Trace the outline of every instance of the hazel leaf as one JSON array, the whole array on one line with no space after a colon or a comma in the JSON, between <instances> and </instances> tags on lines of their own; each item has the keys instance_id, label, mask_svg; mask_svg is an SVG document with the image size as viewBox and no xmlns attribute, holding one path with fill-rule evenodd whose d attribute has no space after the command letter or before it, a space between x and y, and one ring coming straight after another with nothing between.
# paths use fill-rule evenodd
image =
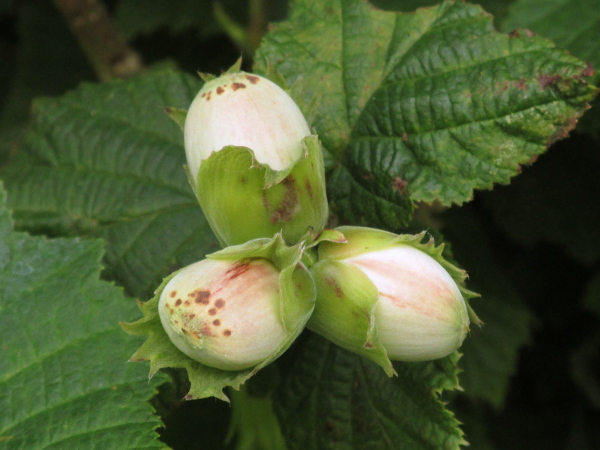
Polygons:
<instances>
[{"instance_id":1,"label":"hazel leaf","mask_svg":"<svg viewBox=\"0 0 600 450\"><path fill-rule=\"evenodd\" d=\"M349 0L324 3L317 0L297 0L292 2L290 19L274 25L257 54L256 70L265 72L269 63L294 87L295 98L304 113L314 115L313 126L341 168L331 181L330 190L333 204L340 203L339 214L350 216L355 223L381 226L395 230L405 225L412 211L408 200L460 204L471 199L475 189L491 189L495 183L506 183L519 172L519 166L546 150L548 145L568 134L598 91L585 79L592 73L587 65L543 38L526 32L503 34L494 31L491 16L476 5L449 1L408 14L382 11L361 0ZM379 216L385 202L393 203L395 211ZM361 192L351 204L350 192Z\"/></svg>"},{"instance_id":2,"label":"hazel leaf","mask_svg":"<svg viewBox=\"0 0 600 450\"><path fill-rule=\"evenodd\" d=\"M275 394L275 409L279 417L282 432L290 449L315 450L326 448L360 449L371 448L412 448L417 449L436 448L457 449L466 443L456 418L444 406L440 399L440 392L457 388L457 352L439 360L423 363L395 363L394 368L399 376L390 378L374 363L362 357L342 349L316 334L308 333L297 348L293 358L282 369L282 384Z\"/></svg>"},{"instance_id":3,"label":"hazel leaf","mask_svg":"<svg viewBox=\"0 0 600 450\"><path fill-rule=\"evenodd\" d=\"M13 225L4 206L5 194L0 185L0 340L2 347L0 372L0 447L8 449L76 448L81 449L106 448L165 448L158 440L155 429L161 424L148 402L162 376L149 384L143 368L124 362L136 345L135 340L123 334L116 323L119 318L132 317L135 309L133 301L127 301L121 289L99 279L103 242L99 240L49 239L12 231Z\"/></svg>"},{"instance_id":4,"label":"hazel leaf","mask_svg":"<svg viewBox=\"0 0 600 450\"><path fill-rule=\"evenodd\" d=\"M62 236L100 237L106 240L105 275L124 285L129 293L139 298L148 298L163 278L176 269L201 259L205 254L218 249L218 245L188 183L184 169L185 157L182 131L164 112L164 107L187 108L202 84L196 77L165 69L123 81L119 80L105 84L86 84L60 98L45 98L34 101L31 129L26 144L19 152L16 159L3 173L16 223L22 229Z\"/></svg>"}]
</instances>

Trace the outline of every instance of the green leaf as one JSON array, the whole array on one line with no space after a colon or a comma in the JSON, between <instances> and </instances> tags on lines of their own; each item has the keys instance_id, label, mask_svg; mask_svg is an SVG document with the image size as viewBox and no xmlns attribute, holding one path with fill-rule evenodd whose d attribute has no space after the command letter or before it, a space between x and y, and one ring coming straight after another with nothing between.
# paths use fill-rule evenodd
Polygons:
<instances>
[{"instance_id":1,"label":"green leaf","mask_svg":"<svg viewBox=\"0 0 600 450\"><path fill-rule=\"evenodd\" d=\"M348 222L358 226L364 226L375 225L394 232L401 232L410 220L413 212L414 206L412 201L405 189L405 185L402 180L398 178L395 188L386 192L382 192L382 196L374 196L370 190L355 179L349 171L343 166L338 166L331 175L328 182L328 195L332 209L339 212ZM373 174L364 174L365 179L374 178Z\"/></svg>"},{"instance_id":2,"label":"green leaf","mask_svg":"<svg viewBox=\"0 0 600 450\"><path fill-rule=\"evenodd\" d=\"M600 377L597 370L597 365L600 359L600 333L597 328L591 332L591 336L587 336L583 342L578 345L571 355L570 365L571 373L575 383L590 403L596 409L600 409Z\"/></svg>"},{"instance_id":3,"label":"green leaf","mask_svg":"<svg viewBox=\"0 0 600 450\"><path fill-rule=\"evenodd\" d=\"M290 449L317 450L327 448L360 449L371 448L384 449L410 448L414 449L436 448L454 449L465 443L457 421L440 400L440 391L457 388L456 369L457 354L427 363L396 363L395 368L399 377L389 378L376 364L342 349L312 333L306 335L293 360L287 364L281 387L276 392L275 407L280 419L281 428Z\"/></svg>"},{"instance_id":4,"label":"green leaf","mask_svg":"<svg viewBox=\"0 0 600 450\"><path fill-rule=\"evenodd\" d=\"M2 361L0 371L0 445L5 449L71 448L164 448L153 430L160 425L148 402L156 383L149 384L143 368L125 362L137 343L118 329L117 319L135 315L135 305L124 298L122 290L99 279L103 243L98 240L60 239L50 240L12 231L12 224L4 205L4 191L0 189L0 341L2 345Z\"/></svg>"},{"instance_id":5,"label":"green leaf","mask_svg":"<svg viewBox=\"0 0 600 450\"><path fill-rule=\"evenodd\" d=\"M597 224L600 219L600 211L595 206L600 195L600 179L598 175L600 168L600 146L598 142L583 136L573 136L568 140L557 144L531 167L524 168L523 173L511 185L483 195L484 204L492 213L500 227L513 239L527 249L532 249L537 245L544 242L550 242L559 246L572 258L582 264L591 265L600 260L600 229Z\"/></svg>"},{"instance_id":6,"label":"green leaf","mask_svg":"<svg viewBox=\"0 0 600 450\"><path fill-rule=\"evenodd\" d=\"M554 41L559 46L567 49L575 56L589 62L596 67L600 67L600 42L598 38L598 31L600 27L600 0L518 0L511 6L510 13L503 25L503 29L510 31L515 29L526 28Z\"/></svg>"},{"instance_id":7,"label":"green leaf","mask_svg":"<svg viewBox=\"0 0 600 450\"><path fill-rule=\"evenodd\" d=\"M394 11L411 12L419 8L436 5L441 2L434 0L371 0L370 3L377 7L385 10ZM478 0L470 3L472 3L480 5L487 11L493 15L496 23L506 15L510 4L516 0Z\"/></svg>"},{"instance_id":8,"label":"green leaf","mask_svg":"<svg viewBox=\"0 0 600 450\"><path fill-rule=\"evenodd\" d=\"M503 29L508 31L519 28L526 28L554 41L557 45L568 50L575 56L589 63L597 69L600 68L600 42L597 37L600 26L600 0L519 0L511 7L510 14L503 25ZM596 99L593 109L585 115L578 129L584 130L600 139L600 104Z\"/></svg>"},{"instance_id":9,"label":"green leaf","mask_svg":"<svg viewBox=\"0 0 600 450\"><path fill-rule=\"evenodd\" d=\"M257 55L257 70L264 72L270 63L295 87L296 99L304 113L314 115L313 125L326 147L347 170L354 181L375 199L368 201L365 194L354 205L353 217L364 217L363 222L380 223L372 214L373 204L389 198L394 190L406 192L413 200L459 204L470 199L474 189L489 189L496 183L507 183L518 171L519 166L545 150L548 144L567 134L597 91L582 78L590 72L584 63L556 48L552 42L526 33L502 36L493 29L491 16L478 7L460 2L448 2L410 14L403 14L380 11L361 0L341 0L326 3L315 0L298 0L293 3L290 19L272 27ZM331 187L335 198L348 198L347 177L340 177L342 184Z\"/></svg>"},{"instance_id":10,"label":"green leaf","mask_svg":"<svg viewBox=\"0 0 600 450\"><path fill-rule=\"evenodd\" d=\"M166 27L172 32L181 32L189 28L195 27L204 37L216 33L220 28L214 19L213 12L213 2L208 0L181 0L174 2L167 0L155 0L151 2L143 0L120 0L117 4L115 15L116 24L127 39L139 35L154 32L161 28Z\"/></svg>"},{"instance_id":11,"label":"green leaf","mask_svg":"<svg viewBox=\"0 0 600 450\"><path fill-rule=\"evenodd\" d=\"M179 108L187 107L202 84L195 78L176 72L152 72L138 78L101 85L85 85L59 99L40 99L34 105L34 119L26 146L5 173L5 181L18 227L61 235L80 235L105 238L108 243L106 259L107 275L123 284L132 295L148 298L163 277L180 267L201 259L204 254L219 248L188 184L184 168L185 158L181 129L164 113L164 105Z\"/></svg>"},{"instance_id":12,"label":"green leaf","mask_svg":"<svg viewBox=\"0 0 600 450\"><path fill-rule=\"evenodd\" d=\"M585 294L583 298L583 306L584 308L600 317L600 271L596 271L587 284L585 290Z\"/></svg>"},{"instance_id":13,"label":"green leaf","mask_svg":"<svg viewBox=\"0 0 600 450\"><path fill-rule=\"evenodd\" d=\"M489 294L479 302L473 305L478 315L483 321L482 329L474 328L471 334L465 341L460 350L464 355L461 361L463 370L460 377L461 385L468 397L485 400L495 407L500 408L504 405L511 378L515 374L518 361L519 353L523 346L530 343L531 314L523 305L513 301L507 296L510 292L494 292L493 286L488 286Z\"/></svg>"}]
</instances>

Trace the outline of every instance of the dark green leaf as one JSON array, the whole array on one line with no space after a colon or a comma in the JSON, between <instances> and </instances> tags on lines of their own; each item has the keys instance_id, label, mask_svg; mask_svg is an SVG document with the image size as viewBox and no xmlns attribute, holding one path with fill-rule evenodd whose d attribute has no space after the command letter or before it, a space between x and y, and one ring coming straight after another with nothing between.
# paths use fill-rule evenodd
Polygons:
<instances>
[{"instance_id":1,"label":"dark green leaf","mask_svg":"<svg viewBox=\"0 0 600 450\"><path fill-rule=\"evenodd\" d=\"M419 8L432 6L441 2L434 0L371 0L370 3L379 8L392 11L412 12ZM493 15L496 21L502 18L506 15L509 5L516 0L478 0L470 2L471 3L478 4Z\"/></svg>"},{"instance_id":2,"label":"dark green leaf","mask_svg":"<svg viewBox=\"0 0 600 450\"><path fill-rule=\"evenodd\" d=\"M2 58L1 65L15 65L11 69L11 80L6 84L8 92L0 116L0 165L12 154L21 143L27 127L32 99L37 96L46 95L58 95L75 86L82 80L92 80L94 75L75 39L62 18L51 3L45 0L34 0L30 2L18 2L17 29L19 44L16 48L16 54L11 62L8 58ZM0 57L4 56L0 51Z\"/></svg>"},{"instance_id":3,"label":"dark green leaf","mask_svg":"<svg viewBox=\"0 0 600 450\"><path fill-rule=\"evenodd\" d=\"M183 167L185 160L182 132L164 112L163 106L187 107L201 84L190 76L162 70L139 78L102 85L85 85L60 99L43 99L35 103L32 130L20 157L5 173L5 179L18 227L62 235L79 234L108 239L106 260L108 275L122 283L134 296L147 297L165 276L182 266L198 260L206 253L217 248L214 238L205 220L189 185Z\"/></svg>"},{"instance_id":4,"label":"dark green leaf","mask_svg":"<svg viewBox=\"0 0 600 450\"><path fill-rule=\"evenodd\" d=\"M296 99L305 113L314 117L314 126L324 144L346 168L354 183L349 183L347 177L333 178L332 197L349 198L350 187L358 183L366 193L354 203L354 217L361 216L362 222L381 223L372 214L373 197L388 199L398 190L416 200L446 204L461 203L470 199L474 189L489 189L496 183L506 183L519 171L519 166L545 150L549 143L565 135L597 91L583 79L590 72L585 64L555 47L552 42L526 33L503 35L493 30L491 17L478 6L449 2L410 14L402 14L380 11L361 0L348 0L324 3L314 0L296 0L288 21L275 25L257 55L257 70L266 71L269 63L282 73L290 85L295 84Z\"/></svg>"},{"instance_id":5,"label":"dark green leaf","mask_svg":"<svg viewBox=\"0 0 600 450\"><path fill-rule=\"evenodd\" d=\"M171 32L180 32L188 28L194 27L204 36L217 32L220 28L214 19L213 10L213 2L209 0L180 0L176 2L168 0L122 0L118 2L115 15L117 25L126 38L130 38L140 34L149 33L166 26Z\"/></svg>"},{"instance_id":6,"label":"dark green leaf","mask_svg":"<svg viewBox=\"0 0 600 450\"><path fill-rule=\"evenodd\" d=\"M99 280L103 243L98 240L59 239L51 240L12 231L12 224L4 205L4 192L0 190L0 339L3 345L0 367L0 447L7 449L165 448L156 439L155 428L160 424L148 403L156 383L149 385L145 368L125 362L138 343L119 330L117 320L136 316L134 302L126 302L121 289Z\"/></svg>"},{"instance_id":7,"label":"dark green leaf","mask_svg":"<svg viewBox=\"0 0 600 450\"><path fill-rule=\"evenodd\" d=\"M406 193L403 181L399 179L395 190L383 190L381 196L374 196L370 190L355 179L345 167L340 165L332 172L328 182L328 193L332 209L339 212L348 222L358 226L364 226L375 225L393 232L401 232L404 227L410 220L413 209L413 202ZM375 176L367 173L365 178L372 178Z\"/></svg>"},{"instance_id":8,"label":"dark green leaf","mask_svg":"<svg viewBox=\"0 0 600 450\"><path fill-rule=\"evenodd\" d=\"M526 28L554 41L557 45L568 50L575 56L591 63L596 69L600 68L600 41L597 36L600 29L600 0L517 0L511 9L510 14L503 25L504 29L508 31L519 28ZM593 110L585 115L578 129L584 130L600 138L600 106L596 100Z\"/></svg>"},{"instance_id":9,"label":"dark green leaf","mask_svg":"<svg viewBox=\"0 0 600 450\"><path fill-rule=\"evenodd\" d=\"M461 386L469 397L482 399L499 408L503 406L511 378L516 370L519 353L522 347L530 341L531 314L524 305L522 296L508 275L507 271L498 264L490 244L490 238L480 219L469 208L452 209L443 216L445 237L451 242L453 255L467 271L469 275L468 287L480 293L482 298L470 300L471 305L484 324L481 328L472 327L471 334L465 341L460 350L463 354L461 365L464 370L460 375Z\"/></svg>"},{"instance_id":10,"label":"dark green leaf","mask_svg":"<svg viewBox=\"0 0 600 450\"><path fill-rule=\"evenodd\" d=\"M445 409L439 397L440 391L457 387L456 355L425 363L395 363L398 377L389 378L376 364L340 348L313 333L305 335L294 361L287 365L282 384L276 394L276 410L279 416L283 434L290 449L317 450L329 448L342 449L451 449L465 443L454 415Z\"/></svg>"},{"instance_id":11,"label":"dark green leaf","mask_svg":"<svg viewBox=\"0 0 600 450\"><path fill-rule=\"evenodd\" d=\"M552 242L562 247L566 253L578 262L590 265L600 259L600 229L597 224L600 219L600 212L596 206L600 193L600 155L598 142L582 136L574 136L568 140L557 144L531 167L524 168L524 173L509 186L484 195L485 203L503 229L520 244L529 249L542 242Z\"/></svg>"},{"instance_id":12,"label":"dark green leaf","mask_svg":"<svg viewBox=\"0 0 600 450\"><path fill-rule=\"evenodd\" d=\"M585 293L583 300L583 306L589 311L593 312L600 318L600 271L597 271L588 283L586 288Z\"/></svg>"},{"instance_id":13,"label":"dark green leaf","mask_svg":"<svg viewBox=\"0 0 600 450\"><path fill-rule=\"evenodd\" d=\"M590 62L595 67L600 68L600 40L598 40L598 32L600 28L600 0L517 0L511 8L510 13L503 25L503 29L510 31L515 29L526 28L554 41L559 46L567 49L577 57Z\"/></svg>"},{"instance_id":14,"label":"dark green leaf","mask_svg":"<svg viewBox=\"0 0 600 450\"><path fill-rule=\"evenodd\" d=\"M598 374L597 367L600 360L600 332L596 329L588 338L575 349L571 356L571 362L570 367L574 381L589 402L596 410L600 409L600 375Z\"/></svg>"}]
</instances>

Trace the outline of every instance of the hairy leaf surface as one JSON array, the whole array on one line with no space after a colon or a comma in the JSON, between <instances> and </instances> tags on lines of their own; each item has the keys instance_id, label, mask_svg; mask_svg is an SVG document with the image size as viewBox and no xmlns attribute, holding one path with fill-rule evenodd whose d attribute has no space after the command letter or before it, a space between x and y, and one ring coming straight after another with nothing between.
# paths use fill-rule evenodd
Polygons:
<instances>
[{"instance_id":1,"label":"hairy leaf surface","mask_svg":"<svg viewBox=\"0 0 600 450\"><path fill-rule=\"evenodd\" d=\"M444 234L452 243L452 254L469 273L467 286L481 294L481 299L472 299L470 303L484 324L480 327L472 326L471 331L460 350L463 355L461 362L462 371L459 377L461 385L467 396L478 399L483 399L499 409L504 405L510 381L517 368L519 352L531 340L532 314L526 306L521 294L509 276L507 270L498 263L494 255L489 235L484 225L471 208L452 208L442 217Z\"/></svg>"},{"instance_id":2,"label":"hairy leaf surface","mask_svg":"<svg viewBox=\"0 0 600 450\"><path fill-rule=\"evenodd\" d=\"M138 78L101 85L85 85L59 99L41 99L35 102L32 130L18 160L3 174L18 227L61 235L81 235L106 238L108 242L106 261L109 275L124 285L134 295L147 298L163 277L182 266L198 260L207 252L218 247L188 183L184 169L185 157L181 130L164 113L163 106L188 107L201 83L189 75L161 70Z\"/></svg>"},{"instance_id":3,"label":"hairy leaf surface","mask_svg":"<svg viewBox=\"0 0 600 450\"><path fill-rule=\"evenodd\" d=\"M347 198L356 183L371 195L356 197L353 217L364 216L363 221L392 228L405 218L398 212L395 222L373 215L372 204L392 197L408 216L411 211L404 198L429 202L438 201L446 205L468 201L475 189L490 189L494 183L507 183L519 170L519 166L545 150L549 143L566 135L597 91L583 79L591 73L586 64L556 48L552 42L529 33L499 34L493 29L491 16L478 7L460 2L447 2L409 14L380 11L361 0L340 0L333 2L296 0L288 20L274 26L259 51L257 69L265 72L270 64L293 86L296 99L305 113L314 118L313 125L325 145L353 178L335 177L331 191L334 198Z\"/></svg>"},{"instance_id":4,"label":"hairy leaf surface","mask_svg":"<svg viewBox=\"0 0 600 450\"><path fill-rule=\"evenodd\" d=\"M293 363L287 366L283 383L276 395L276 411L280 417L282 430L290 449L318 449L331 448L356 449L395 449L400 448L423 449L454 449L465 443L457 421L440 400L440 391L457 388L456 354L429 363L396 363L394 367L398 373L398 377L389 378L380 367L369 361L336 346L318 335L312 333L306 335Z\"/></svg>"},{"instance_id":5,"label":"hairy leaf surface","mask_svg":"<svg viewBox=\"0 0 600 450\"><path fill-rule=\"evenodd\" d=\"M154 383L149 386L145 368L125 362L138 343L119 330L117 320L136 315L134 301L126 302L121 289L99 279L103 243L99 240L59 239L50 240L12 231L12 223L4 206L4 191L0 190L0 339L2 347L0 370L0 446L7 449L116 448L164 448L153 431L160 424L148 402Z\"/></svg>"},{"instance_id":6,"label":"hairy leaf surface","mask_svg":"<svg viewBox=\"0 0 600 450\"><path fill-rule=\"evenodd\" d=\"M589 62L596 68L600 68L600 42L597 38L600 27L600 0L517 0L511 8L510 14L507 18L502 27L508 31L521 28L527 28L545 37L554 40L557 45L567 49L579 58Z\"/></svg>"}]
</instances>

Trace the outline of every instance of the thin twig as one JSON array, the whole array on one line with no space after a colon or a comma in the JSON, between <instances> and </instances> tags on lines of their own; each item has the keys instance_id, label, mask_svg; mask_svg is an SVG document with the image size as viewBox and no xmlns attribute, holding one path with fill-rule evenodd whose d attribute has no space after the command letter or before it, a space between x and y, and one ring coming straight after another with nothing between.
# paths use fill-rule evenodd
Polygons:
<instances>
[{"instance_id":1,"label":"thin twig","mask_svg":"<svg viewBox=\"0 0 600 450\"><path fill-rule=\"evenodd\" d=\"M65 19L95 71L100 81L107 81L114 78L121 78L131 76L143 70L143 64L139 55L122 39L110 18L104 5L98 0L54 0L55 4Z\"/></svg>"}]
</instances>

